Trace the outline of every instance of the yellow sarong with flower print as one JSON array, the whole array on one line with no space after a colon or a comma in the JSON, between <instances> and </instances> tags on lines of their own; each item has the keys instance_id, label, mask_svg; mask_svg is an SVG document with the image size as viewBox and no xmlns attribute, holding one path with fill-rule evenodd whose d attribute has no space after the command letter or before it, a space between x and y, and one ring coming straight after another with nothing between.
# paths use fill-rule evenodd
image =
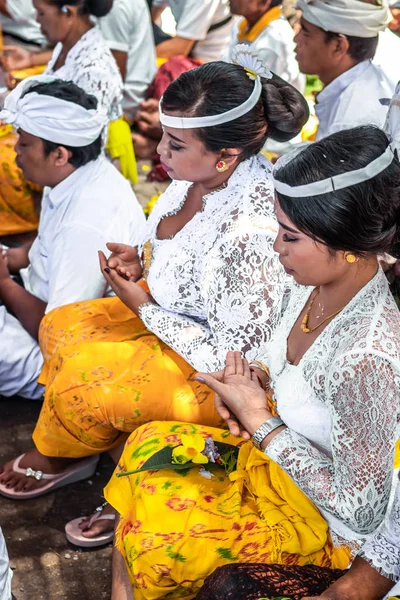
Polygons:
<instances>
[{"instance_id":1,"label":"yellow sarong with flower print","mask_svg":"<svg viewBox=\"0 0 400 600\"><path fill-rule=\"evenodd\" d=\"M214 394L203 384L195 380L196 370L146 328L141 320L117 298L116 297L86 301L60 307L47 314L42 321L39 336L40 345L45 362L39 381L46 386L43 406L33 436L34 441L39 451L47 456L76 458L88 456L109 450L124 442L130 433L144 423L158 419L186 421L218 426L221 421L214 407Z\"/></svg>"},{"instance_id":2,"label":"yellow sarong with flower print","mask_svg":"<svg viewBox=\"0 0 400 600\"><path fill-rule=\"evenodd\" d=\"M114 474L105 490L106 499L121 515L115 543L123 555L132 581L135 600L156 600L162 598L194 598L208 575L218 567L232 562L275 563L295 565L314 564L327 567L346 569L350 561L351 551L346 546L334 547L330 537L327 523L315 506L282 469L262 452L224 430L176 422L155 422L140 427L130 437ZM211 480L201 475L201 465L186 471L165 470L145 472L117 478L116 473L140 468L147 459L163 447L180 445L182 433L212 436L213 440L241 446L236 470L228 477L223 469L213 470Z\"/></svg>"}]
</instances>

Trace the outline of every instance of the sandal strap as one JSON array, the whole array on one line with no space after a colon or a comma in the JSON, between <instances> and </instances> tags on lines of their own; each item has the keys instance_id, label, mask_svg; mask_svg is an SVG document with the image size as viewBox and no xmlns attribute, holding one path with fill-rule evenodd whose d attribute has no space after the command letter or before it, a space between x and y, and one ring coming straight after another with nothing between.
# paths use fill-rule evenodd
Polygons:
<instances>
[{"instance_id":1,"label":"sandal strap","mask_svg":"<svg viewBox=\"0 0 400 600\"><path fill-rule=\"evenodd\" d=\"M52 480L58 478L60 474L44 474L41 470L36 470L36 471L29 467L27 468L23 468L19 467L20 461L24 458L26 454L22 454L14 461L12 469L17 473L25 475L27 478L34 477L37 481L41 481L42 479L47 480Z\"/></svg>"},{"instance_id":2,"label":"sandal strap","mask_svg":"<svg viewBox=\"0 0 400 600\"><path fill-rule=\"evenodd\" d=\"M108 504L107 502L106 502L101 505L95 509L94 513L91 517L88 524L88 529L92 526L94 522L100 519L109 520L113 520L113 522L116 518L116 514L114 513L106 514L102 514L104 509Z\"/></svg>"}]
</instances>

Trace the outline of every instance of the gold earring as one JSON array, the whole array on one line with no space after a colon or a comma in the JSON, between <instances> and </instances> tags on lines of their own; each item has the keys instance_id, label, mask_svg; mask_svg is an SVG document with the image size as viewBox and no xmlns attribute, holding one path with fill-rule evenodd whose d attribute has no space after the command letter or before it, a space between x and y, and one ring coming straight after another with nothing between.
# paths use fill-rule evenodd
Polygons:
<instances>
[{"instance_id":1,"label":"gold earring","mask_svg":"<svg viewBox=\"0 0 400 600\"><path fill-rule=\"evenodd\" d=\"M229 168L226 162L227 161L221 160L217 162L216 166L216 170L220 173L224 172Z\"/></svg>"},{"instance_id":2,"label":"gold earring","mask_svg":"<svg viewBox=\"0 0 400 600\"><path fill-rule=\"evenodd\" d=\"M344 258L347 262L351 264L357 262L358 262L359 258L355 255L352 253L348 251L347 251L345 252L344 253Z\"/></svg>"}]
</instances>

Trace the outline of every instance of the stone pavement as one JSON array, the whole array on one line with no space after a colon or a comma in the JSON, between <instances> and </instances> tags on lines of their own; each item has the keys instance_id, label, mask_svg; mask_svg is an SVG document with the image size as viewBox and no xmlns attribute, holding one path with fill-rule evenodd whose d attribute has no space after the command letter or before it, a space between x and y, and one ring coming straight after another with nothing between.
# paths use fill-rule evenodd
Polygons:
<instances>
[{"instance_id":1,"label":"stone pavement","mask_svg":"<svg viewBox=\"0 0 400 600\"><path fill-rule=\"evenodd\" d=\"M3 529L7 544L14 576L13 581L13 592L17 600L109 600L111 581L111 545L95 550L79 550L67 542L64 532L64 526L67 521L87 513L102 503L102 490L113 470L113 465L108 456L102 456L97 472L93 479L62 488L54 493L32 500L16 502L0 497L0 524ZM32 447L31 435L40 410L40 402L30 402L16 398L4 400L0 398L0 464L10 460Z\"/></svg>"}]
</instances>

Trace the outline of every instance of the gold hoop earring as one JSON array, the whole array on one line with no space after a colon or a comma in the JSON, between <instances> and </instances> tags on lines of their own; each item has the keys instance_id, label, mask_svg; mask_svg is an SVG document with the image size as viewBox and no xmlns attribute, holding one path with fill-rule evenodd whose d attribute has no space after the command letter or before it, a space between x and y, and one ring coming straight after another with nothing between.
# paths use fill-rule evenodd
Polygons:
<instances>
[{"instance_id":1,"label":"gold hoop earring","mask_svg":"<svg viewBox=\"0 0 400 600\"><path fill-rule=\"evenodd\" d=\"M348 263L352 264L358 262L359 258L354 254L351 252L347 251L345 252L344 253L344 258Z\"/></svg>"},{"instance_id":2,"label":"gold hoop earring","mask_svg":"<svg viewBox=\"0 0 400 600\"><path fill-rule=\"evenodd\" d=\"M217 162L216 166L216 170L220 173L225 172L229 168L226 162L227 161L221 160Z\"/></svg>"}]
</instances>

